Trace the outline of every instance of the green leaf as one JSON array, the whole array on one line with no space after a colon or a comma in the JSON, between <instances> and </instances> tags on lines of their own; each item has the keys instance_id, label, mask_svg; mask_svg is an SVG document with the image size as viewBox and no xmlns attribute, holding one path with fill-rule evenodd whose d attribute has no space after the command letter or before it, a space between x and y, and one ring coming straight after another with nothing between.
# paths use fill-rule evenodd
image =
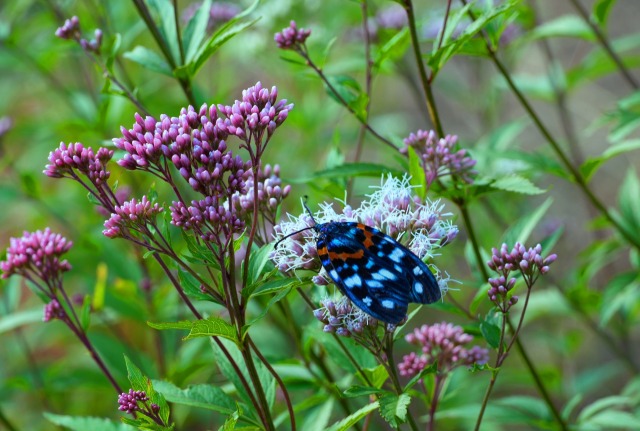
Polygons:
<instances>
[{"instance_id":1,"label":"green leaf","mask_svg":"<svg viewBox=\"0 0 640 431\"><path fill-rule=\"evenodd\" d=\"M533 211L526 214L515 222L510 227L505 233L502 242L511 247L517 242L526 243L530 235L539 224L550 208L553 202L553 198L549 197Z\"/></svg>"},{"instance_id":2,"label":"green leaf","mask_svg":"<svg viewBox=\"0 0 640 431\"><path fill-rule=\"evenodd\" d=\"M384 394L379 400L381 416L393 427L398 427L400 423L405 423L408 408L411 398L408 394L404 393L399 395L393 394Z\"/></svg>"},{"instance_id":3,"label":"green leaf","mask_svg":"<svg viewBox=\"0 0 640 431\"><path fill-rule=\"evenodd\" d=\"M142 46L136 46L132 51L124 52L123 57L133 61L152 71L160 73L167 76L174 77L171 68L168 63L154 52L147 48Z\"/></svg>"},{"instance_id":4,"label":"green leaf","mask_svg":"<svg viewBox=\"0 0 640 431\"><path fill-rule=\"evenodd\" d=\"M422 166L421 160L414 149L410 145L408 148L409 168L410 184L416 186L415 190L423 201L427 192L426 176L424 170Z\"/></svg>"},{"instance_id":5,"label":"green leaf","mask_svg":"<svg viewBox=\"0 0 640 431\"><path fill-rule=\"evenodd\" d=\"M132 389L139 391L144 391L149 399L150 403L158 405L159 409L158 415L164 423L169 423L169 416L170 412L169 407L164 397L155 391L151 381L148 377L144 376L140 369L125 355L124 356L128 377ZM169 428L160 427L159 429L167 429Z\"/></svg>"},{"instance_id":6,"label":"green leaf","mask_svg":"<svg viewBox=\"0 0 640 431\"><path fill-rule=\"evenodd\" d=\"M531 195L543 194L546 191L535 186L529 179L516 174L512 174L497 178L490 184L491 188L519 193Z\"/></svg>"},{"instance_id":7,"label":"green leaf","mask_svg":"<svg viewBox=\"0 0 640 431\"><path fill-rule=\"evenodd\" d=\"M224 338L217 338L218 342L211 340L211 345L215 358L215 362L218 366L221 372L234 386L237 392L247 405L252 405L252 401L247 392L237 371L239 370L244 377L245 381L250 382L252 381L246 369L245 362L236 344ZM275 399L275 380L273 377L261 362L256 362L256 366L260 383L266 395L268 403L271 407ZM227 356L228 354L233 361L240 368L235 368ZM222 352L223 347L227 353Z\"/></svg>"},{"instance_id":8,"label":"green leaf","mask_svg":"<svg viewBox=\"0 0 640 431\"><path fill-rule=\"evenodd\" d=\"M257 22L260 18L255 19L247 22L242 22L245 18L255 10L259 4L259 0L256 0L254 3L242 12L224 24L214 33L194 56L194 60L190 62L191 74L193 77L212 55L229 40Z\"/></svg>"},{"instance_id":9,"label":"green leaf","mask_svg":"<svg viewBox=\"0 0 640 431\"><path fill-rule=\"evenodd\" d=\"M283 288L276 294L271 298L267 304L257 316L242 328L243 338L249 329L249 328L260 320L265 316L272 306L284 298L291 291L292 287L286 287L288 288Z\"/></svg>"},{"instance_id":10,"label":"green leaf","mask_svg":"<svg viewBox=\"0 0 640 431\"><path fill-rule=\"evenodd\" d=\"M494 348L498 348L500 343L501 332L501 328L495 321L494 313L490 312L485 319L481 320L480 327L481 332L483 336L489 345Z\"/></svg>"},{"instance_id":11,"label":"green leaf","mask_svg":"<svg viewBox=\"0 0 640 431\"><path fill-rule=\"evenodd\" d=\"M173 329L190 330L192 326L193 322L185 320L186 321L172 322L167 322L159 323L147 322L147 325L155 329L162 330Z\"/></svg>"},{"instance_id":12,"label":"green leaf","mask_svg":"<svg viewBox=\"0 0 640 431\"><path fill-rule=\"evenodd\" d=\"M640 139L634 139L632 140L622 141L606 149L601 156L587 159L580 167L580 170L584 178L588 181L590 181L592 177L603 163L619 155L640 149Z\"/></svg>"},{"instance_id":13,"label":"green leaf","mask_svg":"<svg viewBox=\"0 0 640 431\"><path fill-rule=\"evenodd\" d=\"M185 293L189 297L198 300L202 300L207 301L216 302L212 296L205 293L200 289L201 284L192 274L186 271L179 267L178 274L179 282Z\"/></svg>"},{"instance_id":14,"label":"green leaf","mask_svg":"<svg viewBox=\"0 0 640 431\"><path fill-rule=\"evenodd\" d=\"M73 416L59 415L47 412L43 412L43 416L50 422L58 426L66 428L75 431L134 431L137 429L122 423L117 423L105 418L89 417Z\"/></svg>"},{"instance_id":15,"label":"green leaf","mask_svg":"<svg viewBox=\"0 0 640 431\"><path fill-rule=\"evenodd\" d=\"M204 0L198 8L195 13L189 21L183 33L182 41L185 54L185 64L192 62L200 49L200 45L204 39L210 17L210 15L212 0Z\"/></svg>"},{"instance_id":16,"label":"green leaf","mask_svg":"<svg viewBox=\"0 0 640 431\"><path fill-rule=\"evenodd\" d=\"M610 13L616 1L617 0L596 0L593 6L593 16L597 22L604 28L606 28L607 21Z\"/></svg>"},{"instance_id":17,"label":"green leaf","mask_svg":"<svg viewBox=\"0 0 640 431\"><path fill-rule=\"evenodd\" d=\"M351 429L353 425L354 425L373 411L379 407L379 402L377 401L366 405L358 410L347 417L335 423L325 431L346 431Z\"/></svg>"},{"instance_id":18,"label":"green leaf","mask_svg":"<svg viewBox=\"0 0 640 431\"><path fill-rule=\"evenodd\" d=\"M178 65L182 63L180 57L180 48L178 44L176 12L171 1L172 0L147 0L148 7L154 14L154 18L158 24L158 29L164 41L169 48L170 54L174 63Z\"/></svg>"},{"instance_id":19,"label":"green leaf","mask_svg":"<svg viewBox=\"0 0 640 431\"><path fill-rule=\"evenodd\" d=\"M380 394L385 392L384 390L372 387L356 385L349 387L344 393L345 398L354 398L363 396L367 396L375 394Z\"/></svg>"},{"instance_id":20,"label":"green leaf","mask_svg":"<svg viewBox=\"0 0 640 431\"><path fill-rule=\"evenodd\" d=\"M396 170L391 170L388 166L370 163L348 163L328 169L316 172L309 176L296 179L287 179L288 182L296 184L313 182L319 179L347 178L356 177L374 177L379 178L384 174L390 173L395 176L401 176L403 172Z\"/></svg>"},{"instance_id":21,"label":"green leaf","mask_svg":"<svg viewBox=\"0 0 640 431\"><path fill-rule=\"evenodd\" d=\"M269 261L269 257L275 244L271 243L266 244L256 251L252 251L249 261L248 273L249 277L248 284L250 286L259 280L262 274L265 267Z\"/></svg>"},{"instance_id":22,"label":"green leaf","mask_svg":"<svg viewBox=\"0 0 640 431\"><path fill-rule=\"evenodd\" d=\"M296 279L288 278L278 278L262 283L257 283L255 287L251 291L246 292L252 297L269 294L274 294L291 287L296 284L301 284L300 280Z\"/></svg>"},{"instance_id":23,"label":"green leaf","mask_svg":"<svg viewBox=\"0 0 640 431\"><path fill-rule=\"evenodd\" d=\"M640 196L640 182L635 171L631 168L629 169L619 192L618 200L620 213L612 211L611 214L626 232L631 236L640 241L640 233L638 229L640 225L640 199L637 198Z\"/></svg>"},{"instance_id":24,"label":"green leaf","mask_svg":"<svg viewBox=\"0 0 640 431\"><path fill-rule=\"evenodd\" d=\"M86 332L88 331L90 325L91 319L92 301L90 295L85 295L83 299L83 303L80 312L80 321L82 329Z\"/></svg>"},{"instance_id":25,"label":"green leaf","mask_svg":"<svg viewBox=\"0 0 640 431\"><path fill-rule=\"evenodd\" d=\"M367 381L371 383L375 388L382 388L383 384L388 380L389 376L387 369L383 365L379 365L374 368L363 368L362 370L363 374L367 377Z\"/></svg>"},{"instance_id":26,"label":"green leaf","mask_svg":"<svg viewBox=\"0 0 640 431\"><path fill-rule=\"evenodd\" d=\"M213 267L215 269L220 270L220 267L212 251L208 249L205 245L197 243L192 236L188 235L185 231L182 231L182 236L193 258L193 259L186 258L193 263L197 263L202 264Z\"/></svg>"},{"instance_id":27,"label":"green leaf","mask_svg":"<svg viewBox=\"0 0 640 431\"><path fill-rule=\"evenodd\" d=\"M351 77L346 75L327 76L328 85L325 82L325 89L328 95L338 103L343 105L343 100L349 106L359 120L363 121L367 121L367 114L366 109L368 102L368 97L366 93L362 91L357 81Z\"/></svg>"},{"instance_id":28,"label":"green leaf","mask_svg":"<svg viewBox=\"0 0 640 431\"><path fill-rule=\"evenodd\" d=\"M157 391L161 393L165 397L168 402L216 411L226 415L229 415L236 411L237 407L235 400L221 389L215 386L208 384L201 384L190 386L186 389L182 389L167 381L158 381L154 380L153 384ZM254 420L250 418L243 418L251 422Z\"/></svg>"},{"instance_id":29,"label":"green leaf","mask_svg":"<svg viewBox=\"0 0 640 431\"><path fill-rule=\"evenodd\" d=\"M525 36L528 41L531 40L546 38L556 38L563 37L578 38L589 41L595 41L595 36L592 30L586 22L582 18L577 15L564 15L546 22L532 30Z\"/></svg>"},{"instance_id":30,"label":"green leaf","mask_svg":"<svg viewBox=\"0 0 640 431\"><path fill-rule=\"evenodd\" d=\"M383 62L387 60L394 60L402 58L407 49L410 45L410 34L408 29L406 26L385 43L374 55L373 69L377 69L380 68Z\"/></svg>"},{"instance_id":31,"label":"green leaf","mask_svg":"<svg viewBox=\"0 0 640 431\"><path fill-rule=\"evenodd\" d=\"M221 318L213 316L193 322L190 333L183 339L186 340L202 337L214 337L214 336L226 338L236 343L238 341L235 329L234 327Z\"/></svg>"},{"instance_id":32,"label":"green leaf","mask_svg":"<svg viewBox=\"0 0 640 431\"><path fill-rule=\"evenodd\" d=\"M583 408L578 417L576 422L582 422L592 417L601 412L615 408L618 409L625 409L633 406L634 404L630 398L625 396L610 396L608 397L600 398L589 405Z\"/></svg>"},{"instance_id":33,"label":"green leaf","mask_svg":"<svg viewBox=\"0 0 640 431\"><path fill-rule=\"evenodd\" d=\"M415 376L408 382L403 391L406 392L427 375L431 374L435 374L437 371L437 362L433 362L435 363L430 364L424 368Z\"/></svg>"},{"instance_id":34,"label":"green leaf","mask_svg":"<svg viewBox=\"0 0 640 431\"><path fill-rule=\"evenodd\" d=\"M0 317L0 333L8 332L27 324L34 323L42 323L43 313L42 307L36 308L38 309L14 312L10 314Z\"/></svg>"},{"instance_id":35,"label":"green leaf","mask_svg":"<svg viewBox=\"0 0 640 431\"><path fill-rule=\"evenodd\" d=\"M567 81L568 89L572 89L576 88L583 83L591 83L599 78L612 73L619 73L619 66L613 61L608 53L603 49L598 47L585 56L578 65L570 69L567 73ZM637 67L640 63L640 57L637 53L637 49L640 44L640 36L636 33L618 39L611 42L613 49L619 56L626 67L631 68ZM611 136L609 138L613 143L622 138Z\"/></svg>"},{"instance_id":36,"label":"green leaf","mask_svg":"<svg viewBox=\"0 0 640 431\"><path fill-rule=\"evenodd\" d=\"M487 11L477 17L475 21L468 25L460 35L455 39L451 39L456 28L461 20L466 19L467 11L473 5L470 3L450 15L448 21L446 28L442 46L434 45L434 49L428 59L428 64L432 69L434 74L437 74L452 57L463 49L465 45L481 31L492 21L499 17L509 14L516 8L518 2L512 1L507 1L496 7L489 8Z\"/></svg>"}]
</instances>

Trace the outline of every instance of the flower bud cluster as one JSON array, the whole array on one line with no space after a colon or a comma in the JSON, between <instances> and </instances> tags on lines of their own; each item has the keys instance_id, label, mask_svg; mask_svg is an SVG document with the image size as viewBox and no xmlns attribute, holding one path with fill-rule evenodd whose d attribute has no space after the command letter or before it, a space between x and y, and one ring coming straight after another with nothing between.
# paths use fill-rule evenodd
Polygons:
<instances>
[{"instance_id":1,"label":"flower bud cluster","mask_svg":"<svg viewBox=\"0 0 640 431\"><path fill-rule=\"evenodd\" d=\"M378 325L378 321L366 314L356 307L345 297L342 297L336 301L328 298L321 301L321 308L314 310L314 317L324 324L324 332L332 333L346 337L359 336L363 335L366 330L371 329L375 330Z\"/></svg>"},{"instance_id":2,"label":"flower bud cluster","mask_svg":"<svg viewBox=\"0 0 640 431\"><path fill-rule=\"evenodd\" d=\"M488 281L490 285L488 292L489 299L501 310L505 312L518 301L518 297L511 294L511 292L516 283L516 277L510 277L511 271L520 271L526 284L529 289L533 286L539 275L545 274L549 271L549 267L557 258L557 254L552 254L546 257L541 256L542 248L540 244L528 249L520 243L516 243L512 250L508 249L507 245L503 243L500 249L493 248L491 260L487 262L488 267L500 275L495 278L490 278Z\"/></svg>"},{"instance_id":3,"label":"flower bud cluster","mask_svg":"<svg viewBox=\"0 0 640 431\"><path fill-rule=\"evenodd\" d=\"M54 319L61 319L65 317L65 312L61 305L57 299L53 299L44 306L43 318L43 322L48 322Z\"/></svg>"},{"instance_id":4,"label":"flower bud cluster","mask_svg":"<svg viewBox=\"0 0 640 431\"><path fill-rule=\"evenodd\" d=\"M425 367L437 362L439 372L447 372L458 366L463 365L469 366L475 364L482 365L489 361L488 350L475 346L469 349L464 346L474 340L472 336L465 333L461 327L450 323L443 322L435 325L423 325L405 336L405 340L411 344L421 346L421 354L412 353L403 357L403 361L398 366L401 375L410 376L417 374Z\"/></svg>"},{"instance_id":5,"label":"flower bud cluster","mask_svg":"<svg viewBox=\"0 0 640 431\"><path fill-rule=\"evenodd\" d=\"M165 210L157 203L153 204L149 201L147 197L143 196L139 202L135 198L115 208L115 213L111 214L110 218L104 223L105 230L103 230L103 234L109 238L122 237L128 229L139 230L145 229L148 224L153 224L156 216Z\"/></svg>"},{"instance_id":6,"label":"flower bud cluster","mask_svg":"<svg viewBox=\"0 0 640 431\"><path fill-rule=\"evenodd\" d=\"M75 40L80 44L84 51L99 54L103 38L103 33L101 29L96 29L94 32L94 39L88 40L82 38L79 19L76 15L71 18L64 21L64 25L58 28L55 32L56 37L68 40Z\"/></svg>"},{"instance_id":7,"label":"flower bud cluster","mask_svg":"<svg viewBox=\"0 0 640 431\"><path fill-rule=\"evenodd\" d=\"M60 258L72 248L72 243L59 234L52 233L47 227L43 232L39 230L33 233L25 232L21 238L10 238L10 246L7 250L6 259L0 263L0 268L3 272L2 278L7 278L15 273L31 279L32 274L46 282L54 283L58 281L63 273L68 271L72 268L68 261Z\"/></svg>"},{"instance_id":8,"label":"flower bud cluster","mask_svg":"<svg viewBox=\"0 0 640 431\"><path fill-rule=\"evenodd\" d=\"M285 28L280 32L275 34L274 39L279 49L290 49L297 50L304 49L303 46L311 33L311 30L302 28L298 29L295 21L292 20L289 26Z\"/></svg>"},{"instance_id":9,"label":"flower bud cluster","mask_svg":"<svg viewBox=\"0 0 640 431\"><path fill-rule=\"evenodd\" d=\"M448 175L461 180L467 183L473 183L473 176L477 173L472 169L475 165L476 161L468 156L467 151L463 149L455 151L458 138L454 135L447 135L439 140L435 131L427 131L419 130L415 133L411 133L404 141L405 146L400 151L404 154L408 154L408 148L412 147L420 158L425 175L428 187L437 179Z\"/></svg>"},{"instance_id":10,"label":"flower bud cluster","mask_svg":"<svg viewBox=\"0 0 640 431\"><path fill-rule=\"evenodd\" d=\"M239 233L244 230L245 224L233 208L230 209L226 202L221 204L216 198L211 197L207 197L202 200L198 201L193 200L188 208L182 202L174 202L170 208L172 220L171 223L186 230L196 230L204 241L212 241L218 238L227 237L234 233Z\"/></svg>"},{"instance_id":11,"label":"flower bud cluster","mask_svg":"<svg viewBox=\"0 0 640 431\"><path fill-rule=\"evenodd\" d=\"M257 199L258 203L257 207L260 212L274 216L276 211L283 199L289 195L291 188L290 184L283 187L280 177L280 166L276 164L273 168L268 164L258 172L257 193ZM233 206L240 214L247 215L253 212L256 192L254 185L253 171L249 171L246 182L246 192L244 194L237 192L232 196L231 201Z\"/></svg>"},{"instance_id":12,"label":"flower bud cluster","mask_svg":"<svg viewBox=\"0 0 640 431\"><path fill-rule=\"evenodd\" d=\"M92 183L98 186L105 184L110 176L110 172L106 167L107 163L112 159L114 151L99 147L96 154L91 147L85 147L80 143L72 143L68 144L60 143L60 147L51 152L48 157L49 163L45 168L44 174L53 178L62 178L64 177L78 179L78 172L88 177Z\"/></svg>"},{"instance_id":13,"label":"flower bud cluster","mask_svg":"<svg viewBox=\"0 0 640 431\"><path fill-rule=\"evenodd\" d=\"M119 406L118 410L126 412L130 414L140 410L140 407L138 406L138 402L145 402L149 400L148 396L147 396L145 391L135 391L131 388L128 393L124 392L118 396L118 402Z\"/></svg>"}]
</instances>

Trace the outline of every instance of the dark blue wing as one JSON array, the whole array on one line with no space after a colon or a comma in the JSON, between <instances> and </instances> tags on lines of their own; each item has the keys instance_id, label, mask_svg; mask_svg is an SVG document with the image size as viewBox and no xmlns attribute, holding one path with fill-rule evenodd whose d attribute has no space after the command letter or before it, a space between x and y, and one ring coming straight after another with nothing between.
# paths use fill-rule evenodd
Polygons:
<instances>
[{"instance_id":1,"label":"dark blue wing","mask_svg":"<svg viewBox=\"0 0 640 431\"><path fill-rule=\"evenodd\" d=\"M389 323L398 323L405 318L409 302L430 303L437 301L441 296L437 281L427 266L416 255L392 238L374 228L353 222L318 224L319 239L316 246L323 266L340 289L354 304L376 319Z\"/></svg>"}]
</instances>

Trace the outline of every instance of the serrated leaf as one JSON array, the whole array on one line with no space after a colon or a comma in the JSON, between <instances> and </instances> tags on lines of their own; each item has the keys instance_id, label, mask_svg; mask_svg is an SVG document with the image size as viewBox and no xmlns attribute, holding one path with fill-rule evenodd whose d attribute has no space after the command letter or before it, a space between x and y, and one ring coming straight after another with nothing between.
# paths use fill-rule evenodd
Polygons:
<instances>
[{"instance_id":1,"label":"serrated leaf","mask_svg":"<svg viewBox=\"0 0 640 431\"><path fill-rule=\"evenodd\" d=\"M66 428L75 431L134 431L137 429L123 423L117 423L106 418L88 417L75 416L59 415L47 412L43 412L43 416L50 422L58 426Z\"/></svg>"},{"instance_id":2,"label":"serrated leaf","mask_svg":"<svg viewBox=\"0 0 640 431\"><path fill-rule=\"evenodd\" d=\"M370 163L348 163L328 169L316 172L310 176L294 179L288 178L287 182L296 184L313 182L319 179L347 178L358 177L374 177L379 178L384 174L390 173L395 176L401 176L402 172L388 167L388 166Z\"/></svg>"},{"instance_id":3,"label":"serrated leaf","mask_svg":"<svg viewBox=\"0 0 640 431\"><path fill-rule=\"evenodd\" d=\"M190 332L184 339L185 340L202 337L222 337L227 339L236 343L238 342L237 335L234 327L221 318L212 316L210 318L193 321Z\"/></svg>"},{"instance_id":4,"label":"serrated leaf","mask_svg":"<svg viewBox=\"0 0 640 431\"><path fill-rule=\"evenodd\" d=\"M345 431L350 430L352 426L368 415L379 407L379 402L377 401L366 405L350 415L329 427L326 431Z\"/></svg>"},{"instance_id":5,"label":"serrated leaf","mask_svg":"<svg viewBox=\"0 0 640 431\"><path fill-rule=\"evenodd\" d=\"M143 46L136 46L132 51L124 52L123 57L135 62L148 69L162 74L168 76L173 77L173 73L170 66L166 61L153 51Z\"/></svg>"},{"instance_id":6,"label":"serrated leaf","mask_svg":"<svg viewBox=\"0 0 640 431\"><path fill-rule=\"evenodd\" d=\"M408 408L411 398L408 394L404 393L399 395L393 394L386 394L379 398L381 416L393 427L398 427L400 423L405 423Z\"/></svg>"},{"instance_id":7,"label":"serrated leaf","mask_svg":"<svg viewBox=\"0 0 640 431\"><path fill-rule=\"evenodd\" d=\"M535 195L544 193L546 191L535 186L529 179L516 174L513 174L495 179L490 185L493 188L501 190L508 191L530 195Z\"/></svg>"}]
</instances>

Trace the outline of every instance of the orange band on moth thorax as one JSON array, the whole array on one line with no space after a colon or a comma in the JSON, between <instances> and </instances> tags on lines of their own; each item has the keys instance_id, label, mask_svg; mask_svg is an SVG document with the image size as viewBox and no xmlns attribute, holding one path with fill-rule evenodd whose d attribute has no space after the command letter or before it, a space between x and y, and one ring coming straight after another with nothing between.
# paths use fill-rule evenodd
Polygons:
<instances>
[{"instance_id":1,"label":"orange band on moth thorax","mask_svg":"<svg viewBox=\"0 0 640 431\"><path fill-rule=\"evenodd\" d=\"M329 258L331 261L338 260L346 261L348 259L361 259L364 255L364 251L365 250L361 249L354 253L341 252L343 253L329 252L328 255L329 253Z\"/></svg>"}]
</instances>

